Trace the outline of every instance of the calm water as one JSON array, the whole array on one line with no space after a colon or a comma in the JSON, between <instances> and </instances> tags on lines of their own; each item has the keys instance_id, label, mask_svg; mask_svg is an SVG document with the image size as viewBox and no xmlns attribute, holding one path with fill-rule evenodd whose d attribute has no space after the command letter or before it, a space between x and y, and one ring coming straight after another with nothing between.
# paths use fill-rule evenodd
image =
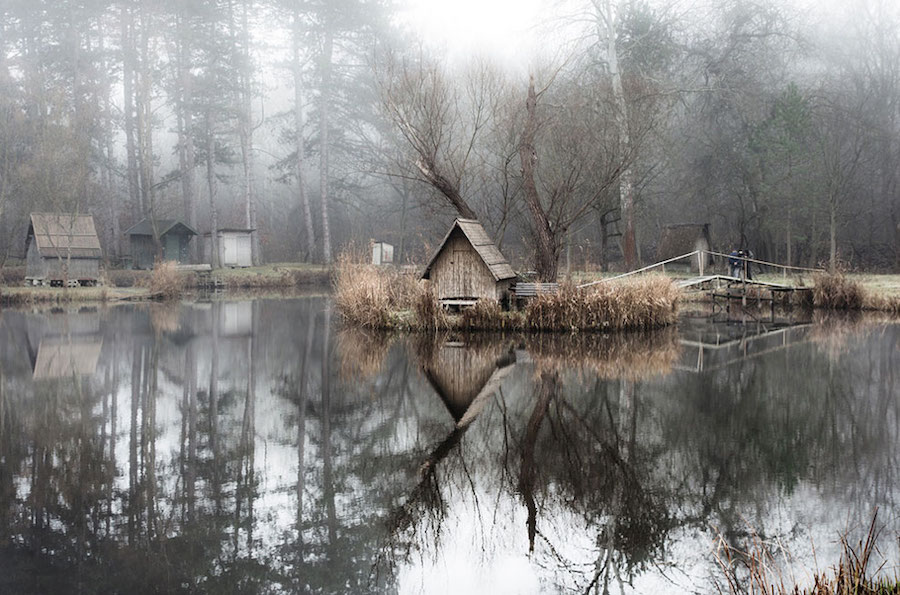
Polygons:
<instances>
[{"instance_id":1,"label":"calm water","mask_svg":"<svg viewBox=\"0 0 900 595\"><path fill-rule=\"evenodd\" d=\"M676 328L642 336L391 338L341 331L326 299L306 298L31 312L5 311L0 314L0 593L208 592L213 593L398 593L711 592L723 578L715 560L717 539L742 548L756 539L769 547L787 582L836 563L841 533L857 539L877 508L888 572L896 571L900 475L900 325L860 320L794 320L795 326L686 319Z\"/></svg>"}]
</instances>

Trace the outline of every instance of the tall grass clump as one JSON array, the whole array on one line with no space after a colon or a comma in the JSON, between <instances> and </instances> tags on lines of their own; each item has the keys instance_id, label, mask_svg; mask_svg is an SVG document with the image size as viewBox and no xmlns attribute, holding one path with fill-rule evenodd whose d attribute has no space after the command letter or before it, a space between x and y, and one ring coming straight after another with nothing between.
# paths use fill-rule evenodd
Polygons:
<instances>
[{"instance_id":1,"label":"tall grass clump","mask_svg":"<svg viewBox=\"0 0 900 595\"><path fill-rule=\"evenodd\" d=\"M653 275L633 280L597 285L587 289L579 289L570 284L561 285L559 293L541 295L529 303L525 310L523 326L527 330L552 331L599 330L613 331L655 328L675 323L677 319L677 303L681 292L668 277Z\"/></svg>"},{"instance_id":2,"label":"tall grass clump","mask_svg":"<svg viewBox=\"0 0 900 595\"><path fill-rule=\"evenodd\" d=\"M876 524L877 510L864 539L852 544L846 534L841 537L841 556L837 566L827 572L815 572L811 586L802 586L785 579L784 570L772 551L773 547L754 532L752 541L747 551L738 550L720 535L717 539L715 558L724 579L724 585L718 584L720 593L774 595L884 595L900 593L900 576L877 576L881 567L873 568L874 554L878 551L876 543L880 532Z\"/></svg>"},{"instance_id":3,"label":"tall grass clump","mask_svg":"<svg viewBox=\"0 0 900 595\"><path fill-rule=\"evenodd\" d=\"M186 281L185 277L177 270L176 265L174 261L157 261L150 277L148 286L152 295L164 299L172 299L180 297L184 292Z\"/></svg>"},{"instance_id":4,"label":"tall grass clump","mask_svg":"<svg viewBox=\"0 0 900 595\"><path fill-rule=\"evenodd\" d=\"M846 274L840 270L817 274L814 278L814 286L812 292L813 307L837 310L859 310L863 308L865 300L865 293L861 284L848 278Z\"/></svg>"},{"instance_id":5,"label":"tall grass clump","mask_svg":"<svg viewBox=\"0 0 900 595\"><path fill-rule=\"evenodd\" d=\"M352 251L344 251L338 258L334 273L335 301L344 320L360 327L374 329L389 329L409 325L409 318L421 291L413 276L390 267L378 267L371 265L360 264L360 259L354 257Z\"/></svg>"},{"instance_id":6,"label":"tall grass clump","mask_svg":"<svg viewBox=\"0 0 900 595\"><path fill-rule=\"evenodd\" d=\"M489 299L479 299L473 307L463 310L457 324L457 328L464 330L495 331L515 330L521 327L522 323L521 317L515 313L504 312L497 301Z\"/></svg>"},{"instance_id":7,"label":"tall grass clump","mask_svg":"<svg viewBox=\"0 0 900 595\"><path fill-rule=\"evenodd\" d=\"M420 290L414 302L415 325L419 330L430 331L434 332L448 329L450 326L450 320L435 295L430 285Z\"/></svg>"}]
</instances>

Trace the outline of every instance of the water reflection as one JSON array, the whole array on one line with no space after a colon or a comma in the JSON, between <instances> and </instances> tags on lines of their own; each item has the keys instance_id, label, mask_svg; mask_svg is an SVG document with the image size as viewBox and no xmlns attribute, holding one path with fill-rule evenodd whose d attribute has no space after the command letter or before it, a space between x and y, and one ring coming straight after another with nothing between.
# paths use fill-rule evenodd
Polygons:
<instances>
[{"instance_id":1,"label":"water reflection","mask_svg":"<svg viewBox=\"0 0 900 595\"><path fill-rule=\"evenodd\" d=\"M685 320L678 330L629 335L388 337L335 329L331 305L322 299L219 302L29 313L4 310L0 325L0 592L112 591L285 592L694 592L712 589L717 573L711 554L716 531L741 548L753 531L792 552L798 575L813 565L809 543L815 543L820 565L835 562L837 532L866 524L876 504L888 528L883 552L896 561L898 406L899 325L861 320L810 320L805 326L752 327Z\"/></svg>"}]
</instances>

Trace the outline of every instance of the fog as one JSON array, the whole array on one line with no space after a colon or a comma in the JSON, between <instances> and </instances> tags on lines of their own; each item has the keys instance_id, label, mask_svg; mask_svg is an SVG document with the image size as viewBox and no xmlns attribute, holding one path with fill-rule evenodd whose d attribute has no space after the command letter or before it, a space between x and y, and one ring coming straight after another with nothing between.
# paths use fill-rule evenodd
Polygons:
<instances>
[{"instance_id":1,"label":"fog","mask_svg":"<svg viewBox=\"0 0 900 595\"><path fill-rule=\"evenodd\" d=\"M565 267L590 270L625 269L655 261L665 229L681 223L709 224L714 249L748 248L761 258L804 267L827 263L880 271L900 269L900 9L892 0L865 0L826 4L766 0L686 1L567 0L563 2L434 2L239 0L6 2L0 4L0 267L23 258L29 213L43 211L93 214L109 267L128 263L123 231L144 219L181 219L201 233L228 227L253 229L253 262L330 262L350 245L365 246L371 239L393 243L399 262L418 263L456 215L480 219L516 268L552 278Z\"/></svg>"}]
</instances>

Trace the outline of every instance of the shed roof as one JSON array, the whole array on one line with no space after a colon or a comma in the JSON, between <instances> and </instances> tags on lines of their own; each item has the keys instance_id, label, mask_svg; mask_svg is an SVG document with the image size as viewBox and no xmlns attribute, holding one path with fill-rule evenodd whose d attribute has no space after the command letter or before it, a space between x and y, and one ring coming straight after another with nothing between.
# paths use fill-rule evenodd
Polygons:
<instances>
[{"instance_id":1,"label":"shed roof","mask_svg":"<svg viewBox=\"0 0 900 595\"><path fill-rule=\"evenodd\" d=\"M221 227L217 229L217 234L228 233L243 233L248 234L257 230L254 228L228 227ZM202 233L203 237L211 236L212 232L211 231L207 231Z\"/></svg>"},{"instance_id":2,"label":"shed roof","mask_svg":"<svg viewBox=\"0 0 900 595\"><path fill-rule=\"evenodd\" d=\"M184 229L179 231L183 233L187 233L191 235L198 235L197 231L182 221L175 219L158 219L156 222L157 229L160 237L174 230L180 225ZM124 232L125 235L144 235L153 236L153 227L151 219L144 219Z\"/></svg>"},{"instance_id":3,"label":"shed roof","mask_svg":"<svg viewBox=\"0 0 900 595\"><path fill-rule=\"evenodd\" d=\"M30 218L31 222L28 236L34 236L40 255L45 258L69 257L98 259L102 256L100 243L92 216L63 213L31 213Z\"/></svg>"},{"instance_id":4,"label":"shed roof","mask_svg":"<svg viewBox=\"0 0 900 595\"><path fill-rule=\"evenodd\" d=\"M420 278L429 279L431 269L436 259L443 249L455 229L459 228L474 248L496 281L515 278L516 274L507 260L502 254L488 235L481 224L477 220L457 218L428 262Z\"/></svg>"},{"instance_id":5,"label":"shed roof","mask_svg":"<svg viewBox=\"0 0 900 595\"><path fill-rule=\"evenodd\" d=\"M664 226L657 249L657 260L664 260L692 252L696 249L695 245L697 240L703 236L710 245L709 223L688 223Z\"/></svg>"}]
</instances>

